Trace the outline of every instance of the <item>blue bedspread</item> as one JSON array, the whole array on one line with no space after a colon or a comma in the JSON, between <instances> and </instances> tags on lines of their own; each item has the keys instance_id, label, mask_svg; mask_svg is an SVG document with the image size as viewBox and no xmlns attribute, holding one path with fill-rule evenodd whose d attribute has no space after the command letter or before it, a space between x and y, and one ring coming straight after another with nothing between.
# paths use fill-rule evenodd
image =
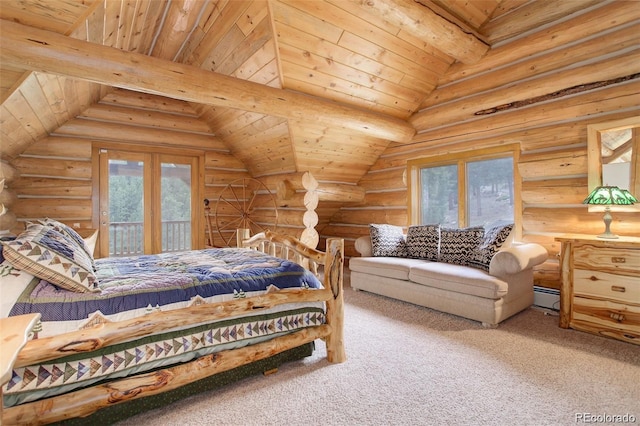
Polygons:
<instances>
[{"instance_id":1,"label":"blue bedspread","mask_svg":"<svg viewBox=\"0 0 640 426\"><path fill-rule=\"evenodd\" d=\"M24 291L11 311L10 316L34 312L42 313L42 321L63 321L84 319L97 310L107 315L140 308L162 306L172 303L191 300L196 295L206 298L218 295L266 290L271 284L279 288L302 287L321 288L321 284L315 276L296 263L266 255L262 252L245 249L227 248L223 249L209 249L121 258L97 259L95 263L101 293L77 293L61 289L45 281L34 280Z\"/></svg>"}]
</instances>

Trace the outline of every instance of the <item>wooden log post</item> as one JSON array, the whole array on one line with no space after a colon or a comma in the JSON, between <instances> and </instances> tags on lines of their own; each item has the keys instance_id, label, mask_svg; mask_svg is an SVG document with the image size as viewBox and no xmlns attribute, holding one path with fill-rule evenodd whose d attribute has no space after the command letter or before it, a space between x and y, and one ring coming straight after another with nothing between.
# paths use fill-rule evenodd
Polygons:
<instances>
[{"instance_id":1,"label":"wooden log post","mask_svg":"<svg viewBox=\"0 0 640 426\"><path fill-rule=\"evenodd\" d=\"M300 240L311 247L316 247L319 242L319 235L315 227L318 223L318 216L315 211L318 205L318 197L317 192L318 182L310 172L305 172L301 177L301 184L306 192L304 201L305 201L306 212L303 214L304 218L305 228L301 235Z\"/></svg>"},{"instance_id":2,"label":"wooden log post","mask_svg":"<svg viewBox=\"0 0 640 426\"><path fill-rule=\"evenodd\" d=\"M569 328L571 312L572 274L570 262L571 256L572 244L565 242L561 246L560 259L561 282L560 301L559 324L559 328Z\"/></svg>"},{"instance_id":3,"label":"wooden log post","mask_svg":"<svg viewBox=\"0 0 640 426\"><path fill-rule=\"evenodd\" d=\"M18 199L17 195L14 190L4 187L3 179L0 179L0 203L6 207L10 208Z\"/></svg>"},{"instance_id":4,"label":"wooden log post","mask_svg":"<svg viewBox=\"0 0 640 426\"><path fill-rule=\"evenodd\" d=\"M344 253L344 240L337 238L328 238L326 244L326 259L324 267L324 279L325 287L331 289L333 298L326 302L326 323L331 326L331 334L325 337L328 361L334 363L341 363L346 361L346 354L344 344L344 306L343 283Z\"/></svg>"},{"instance_id":5,"label":"wooden log post","mask_svg":"<svg viewBox=\"0 0 640 426\"><path fill-rule=\"evenodd\" d=\"M11 379L13 367L19 352L29 339L29 335L39 319L41 315L37 313L15 316L8 318L4 318L0 319L0 341L2 344L2 350L0 353L0 401L3 401L3 393L2 389L7 382ZM0 426L3 422L4 410L3 404L0 404Z\"/></svg>"},{"instance_id":6,"label":"wooden log post","mask_svg":"<svg viewBox=\"0 0 640 426\"><path fill-rule=\"evenodd\" d=\"M19 172L13 166L6 162L0 160L0 179L3 179L5 184L9 184L13 181L19 176Z\"/></svg>"},{"instance_id":7,"label":"wooden log post","mask_svg":"<svg viewBox=\"0 0 640 426\"><path fill-rule=\"evenodd\" d=\"M19 176L19 172L11 165L3 161L0 161L0 236L6 234L10 234L18 231L19 227L18 221L15 213L10 210L11 206L17 198L16 192L7 186Z\"/></svg>"},{"instance_id":8,"label":"wooden log post","mask_svg":"<svg viewBox=\"0 0 640 426\"><path fill-rule=\"evenodd\" d=\"M303 173L294 173L284 176L279 176L279 180L276 185L276 196L279 206L297 209L304 207L305 211L295 209L294 214L300 214L304 230L301 234L300 239L309 246L314 247L319 243L319 235L315 228L318 224L320 215L318 208L320 203L362 203L365 198L365 188L355 185L330 182L319 182L310 171ZM298 222L289 220L286 224L295 224Z\"/></svg>"},{"instance_id":9,"label":"wooden log post","mask_svg":"<svg viewBox=\"0 0 640 426\"><path fill-rule=\"evenodd\" d=\"M276 192L278 202L285 202L291 199L295 196L296 191L294 186L290 180L283 180L277 183Z\"/></svg>"}]
</instances>

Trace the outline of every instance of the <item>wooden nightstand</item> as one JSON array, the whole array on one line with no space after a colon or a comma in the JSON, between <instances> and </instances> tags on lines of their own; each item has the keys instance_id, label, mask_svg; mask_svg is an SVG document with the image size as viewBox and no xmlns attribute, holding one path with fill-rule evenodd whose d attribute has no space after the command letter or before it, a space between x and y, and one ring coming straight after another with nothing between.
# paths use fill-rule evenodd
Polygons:
<instances>
[{"instance_id":1,"label":"wooden nightstand","mask_svg":"<svg viewBox=\"0 0 640 426\"><path fill-rule=\"evenodd\" d=\"M621 237L617 239L604 239L581 235L566 235L555 239L562 243L561 260L560 327L584 331L640 345L640 237Z\"/></svg>"},{"instance_id":2,"label":"wooden nightstand","mask_svg":"<svg viewBox=\"0 0 640 426\"><path fill-rule=\"evenodd\" d=\"M0 426L2 423L2 388L11 378L11 373L19 352L28 340L29 333L40 318L40 314L29 314L5 318L0 319L0 345L1 343L0 357Z\"/></svg>"}]
</instances>

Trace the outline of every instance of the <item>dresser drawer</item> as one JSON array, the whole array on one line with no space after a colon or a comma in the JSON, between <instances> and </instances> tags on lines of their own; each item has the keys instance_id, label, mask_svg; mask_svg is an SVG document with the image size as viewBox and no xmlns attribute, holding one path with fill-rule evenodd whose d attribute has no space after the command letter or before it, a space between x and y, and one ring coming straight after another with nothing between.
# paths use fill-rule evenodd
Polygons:
<instances>
[{"instance_id":1,"label":"dresser drawer","mask_svg":"<svg viewBox=\"0 0 640 426\"><path fill-rule=\"evenodd\" d=\"M601 271L575 269L573 273L573 293L576 295L585 295L633 303L640 305L640 276L636 276L618 275Z\"/></svg>"},{"instance_id":2,"label":"dresser drawer","mask_svg":"<svg viewBox=\"0 0 640 426\"><path fill-rule=\"evenodd\" d=\"M573 266L576 268L604 270L615 272L618 271L626 271L636 273L640 276L640 251L636 248L608 248L595 246L593 245L585 244L576 247L574 251Z\"/></svg>"},{"instance_id":3,"label":"dresser drawer","mask_svg":"<svg viewBox=\"0 0 640 426\"><path fill-rule=\"evenodd\" d=\"M632 306L609 301L579 297L575 296L573 300L573 304L572 321L587 322L605 328L626 331L635 335L640 335L640 306Z\"/></svg>"}]
</instances>

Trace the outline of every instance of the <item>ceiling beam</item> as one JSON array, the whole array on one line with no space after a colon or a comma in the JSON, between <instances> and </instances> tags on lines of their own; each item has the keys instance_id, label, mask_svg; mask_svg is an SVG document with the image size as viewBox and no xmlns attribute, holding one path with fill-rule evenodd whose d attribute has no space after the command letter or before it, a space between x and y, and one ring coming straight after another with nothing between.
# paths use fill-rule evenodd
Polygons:
<instances>
[{"instance_id":1,"label":"ceiling beam","mask_svg":"<svg viewBox=\"0 0 640 426\"><path fill-rule=\"evenodd\" d=\"M56 74L140 92L154 94L185 101L209 105L221 106L297 120L319 122L329 127L345 128L378 138L403 143L409 143L416 132L411 124L401 119L291 91L274 88L260 84L223 75L191 66L75 39L51 32L3 20L0 35L0 62L35 71Z\"/></svg>"},{"instance_id":2,"label":"ceiling beam","mask_svg":"<svg viewBox=\"0 0 640 426\"><path fill-rule=\"evenodd\" d=\"M383 17L385 20L440 50L446 54L465 64L472 64L478 62L489 49L488 45L473 35L466 32L458 26L438 15L430 9L412 0L349 0L359 5L366 12L374 15Z\"/></svg>"}]
</instances>

